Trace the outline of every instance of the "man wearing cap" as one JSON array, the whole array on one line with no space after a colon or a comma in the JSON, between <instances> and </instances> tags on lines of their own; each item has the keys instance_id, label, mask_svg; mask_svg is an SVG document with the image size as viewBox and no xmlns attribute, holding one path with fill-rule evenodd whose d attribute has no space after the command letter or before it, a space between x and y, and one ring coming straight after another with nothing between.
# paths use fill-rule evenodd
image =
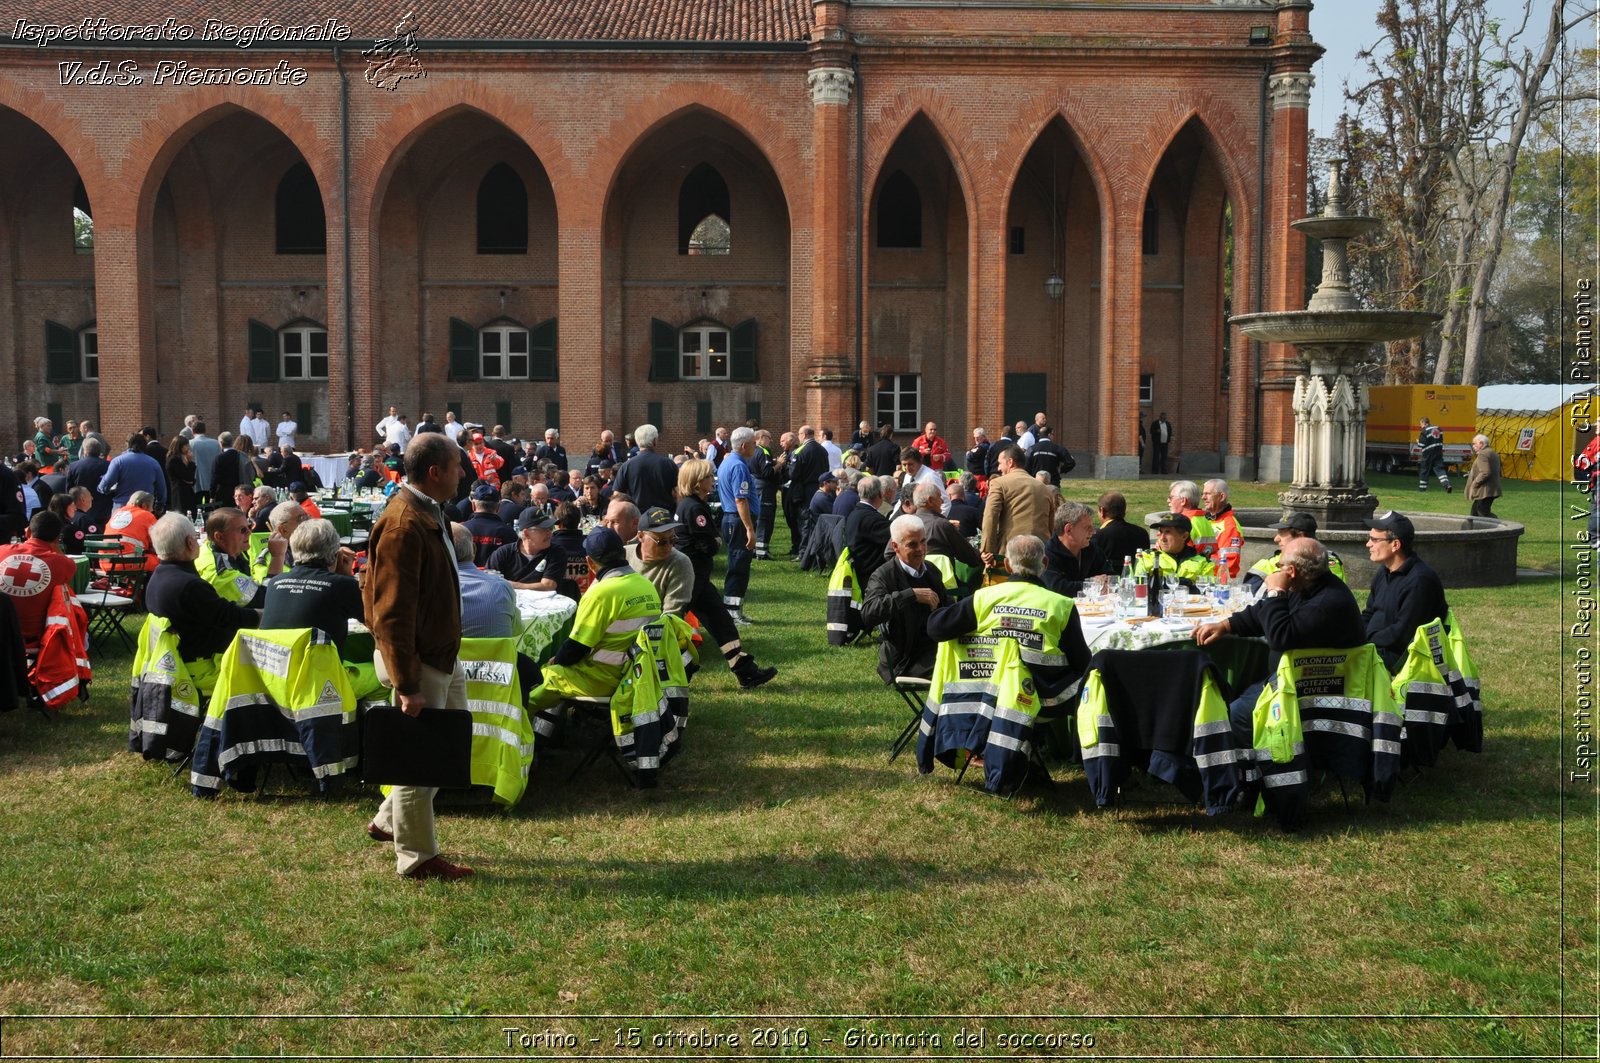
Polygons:
<instances>
[{"instance_id":1,"label":"man wearing cap","mask_svg":"<svg viewBox=\"0 0 1600 1063\"><path fill-rule=\"evenodd\" d=\"M1343 580L1330 572L1326 550L1315 538L1300 536L1283 547L1281 565L1264 578L1265 593L1257 602L1221 621L1197 626L1194 641L1203 647L1228 634L1267 639L1270 655L1268 675L1276 674L1278 660L1284 652L1315 648L1349 648L1367 641L1355 598ZM1264 680L1247 686L1230 704L1229 713L1238 749L1247 750L1253 747L1252 717Z\"/></svg>"},{"instance_id":2,"label":"man wearing cap","mask_svg":"<svg viewBox=\"0 0 1600 1063\"><path fill-rule=\"evenodd\" d=\"M471 431L467 452L476 478L489 484L497 490L501 482L500 471L504 463L502 458L494 451L488 448L481 430Z\"/></svg>"},{"instance_id":3,"label":"man wearing cap","mask_svg":"<svg viewBox=\"0 0 1600 1063\"><path fill-rule=\"evenodd\" d=\"M461 524L468 529L474 546L473 559L476 564L483 566L489 564L490 557L499 549L518 540L512 527L499 513L499 492L487 482L479 481L473 486L470 496L473 515Z\"/></svg>"},{"instance_id":4,"label":"man wearing cap","mask_svg":"<svg viewBox=\"0 0 1600 1063\"><path fill-rule=\"evenodd\" d=\"M497 548L488 559L486 568L501 574L516 589L554 591L566 574L567 560L564 550L552 542L555 519L531 508L518 515L515 527L517 541Z\"/></svg>"},{"instance_id":5,"label":"man wearing cap","mask_svg":"<svg viewBox=\"0 0 1600 1063\"><path fill-rule=\"evenodd\" d=\"M660 596L649 580L630 569L622 540L611 528L600 527L584 538L585 561L595 580L580 601L569 637L557 648L543 674L543 683L528 696L530 712L553 707L568 696L608 697L616 690L641 629L662 614Z\"/></svg>"},{"instance_id":6,"label":"man wearing cap","mask_svg":"<svg viewBox=\"0 0 1600 1063\"><path fill-rule=\"evenodd\" d=\"M837 495L838 482L834 472L823 472L818 478L817 489L810 500L809 511L811 519L807 524L808 528L813 525L818 517L834 513Z\"/></svg>"},{"instance_id":7,"label":"man wearing cap","mask_svg":"<svg viewBox=\"0 0 1600 1063\"><path fill-rule=\"evenodd\" d=\"M655 586L661 598L663 611L682 616L689 608L694 592L695 575L693 565L688 556L674 549L675 531L682 526L673 513L664 507L651 507L634 521L637 533L633 541L624 545L629 565L635 572L644 576ZM613 501L612 509L622 504Z\"/></svg>"},{"instance_id":8,"label":"man wearing cap","mask_svg":"<svg viewBox=\"0 0 1600 1063\"><path fill-rule=\"evenodd\" d=\"M1164 581L1176 579L1192 591L1197 589L1197 580L1213 573L1212 563L1198 553L1190 539L1191 531L1190 518L1180 513L1165 513L1159 515L1149 526L1156 531L1156 550L1142 555L1136 560L1135 575L1149 575L1157 565Z\"/></svg>"},{"instance_id":9,"label":"man wearing cap","mask_svg":"<svg viewBox=\"0 0 1600 1063\"><path fill-rule=\"evenodd\" d=\"M1415 529L1409 517L1394 511L1387 511L1367 521L1370 531L1367 541L1369 557L1376 569L1367 605L1362 614L1368 640L1374 644L1389 670L1394 673L1404 662L1410 645L1419 627L1435 619L1443 622L1448 612L1446 596L1437 573L1414 553Z\"/></svg>"},{"instance_id":10,"label":"man wearing cap","mask_svg":"<svg viewBox=\"0 0 1600 1063\"><path fill-rule=\"evenodd\" d=\"M670 510L675 504L673 493L677 478L677 466L670 458L657 452L656 447L659 436L659 429L654 424L642 424L635 429L634 438L640 452L621 464L614 475L614 489L627 494L641 510L659 507Z\"/></svg>"},{"instance_id":11,"label":"man wearing cap","mask_svg":"<svg viewBox=\"0 0 1600 1063\"><path fill-rule=\"evenodd\" d=\"M1262 585L1266 577L1278 570L1284 550L1292 542L1302 537L1316 539L1317 525L1315 518L1309 513L1293 512L1281 519L1275 526L1274 542L1280 547L1274 554L1257 562L1245 576L1244 582L1247 588L1254 590ZM1329 570L1333 576L1342 581L1346 578L1342 561L1336 553L1324 547Z\"/></svg>"},{"instance_id":12,"label":"man wearing cap","mask_svg":"<svg viewBox=\"0 0 1600 1063\"><path fill-rule=\"evenodd\" d=\"M370 534L368 575L363 584L364 611L375 642L374 663L379 681L395 690L397 704L406 715L418 716L424 708L467 710L466 674L459 657L461 633L461 593L454 545L441 506L453 498L460 478L460 449L441 433L426 433L412 440L405 453L406 481L396 490ZM409 878L458 879L472 874L471 869L443 860L435 838L433 809L434 787L394 787L367 828L373 840L393 842L398 873Z\"/></svg>"},{"instance_id":13,"label":"man wearing cap","mask_svg":"<svg viewBox=\"0 0 1600 1063\"><path fill-rule=\"evenodd\" d=\"M1419 492L1428 491L1428 478L1431 473L1436 475L1447 493L1453 490L1444 461L1443 453L1444 447L1441 428L1433 425L1429 417L1421 417L1417 445L1419 449Z\"/></svg>"}]
</instances>

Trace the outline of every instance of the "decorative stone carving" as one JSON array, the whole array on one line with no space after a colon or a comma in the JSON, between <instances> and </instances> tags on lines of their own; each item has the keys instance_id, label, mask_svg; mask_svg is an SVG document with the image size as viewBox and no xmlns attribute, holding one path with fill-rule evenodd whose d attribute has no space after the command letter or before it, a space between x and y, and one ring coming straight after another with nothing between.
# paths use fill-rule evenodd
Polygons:
<instances>
[{"instance_id":1,"label":"decorative stone carving","mask_svg":"<svg viewBox=\"0 0 1600 1063\"><path fill-rule=\"evenodd\" d=\"M807 76L814 106L831 105L846 105L850 102L854 79L854 73L847 68L823 67L810 70Z\"/></svg>"},{"instance_id":2,"label":"decorative stone carving","mask_svg":"<svg viewBox=\"0 0 1600 1063\"><path fill-rule=\"evenodd\" d=\"M1291 108L1308 109L1315 81L1314 76L1308 72L1289 72L1271 75L1269 79L1269 96L1274 110Z\"/></svg>"}]
</instances>

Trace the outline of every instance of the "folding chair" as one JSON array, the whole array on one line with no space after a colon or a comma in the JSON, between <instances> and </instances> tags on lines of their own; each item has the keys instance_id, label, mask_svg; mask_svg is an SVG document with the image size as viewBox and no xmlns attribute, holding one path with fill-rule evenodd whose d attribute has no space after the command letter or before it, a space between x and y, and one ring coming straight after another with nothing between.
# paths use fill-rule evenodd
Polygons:
<instances>
[{"instance_id":1,"label":"folding chair","mask_svg":"<svg viewBox=\"0 0 1600 1063\"><path fill-rule=\"evenodd\" d=\"M103 575L91 583L91 587L78 597L88 616L88 631L91 638L116 636L131 654L136 650L135 638L124 627L123 620L142 607L144 586L148 575L142 548L133 546L128 552L115 552L86 548L85 554L89 560L92 571L99 570Z\"/></svg>"},{"instance_id":2,"label":"folding chair","mask_svg":"<svg viewBox=\"0 0 1600 1063\"><path fill-rule=\"evenodd\" d=\"M574 724L582 723L586 728L591 726L597 734L587 751L567 776L567 782L571 782L585 769L602 756L606 756L632 787L639 788L640 784L636 774L623 758L617 746L611 720L611 696L601 697L574 697L565 699L557 711L566 710Z\"/></svg>"},{"instance_id":3,"label":"folding chair","mask_svg":"<svg viewBox=\"0 0 1600 1063\"><path fill-rule=\"evenodd\" d=\"M893 762L914 738L921 720L931 683L930 679L908 676L897 676L890 685L909 710L909 719L892 743L888 761Z\"/></svg>"}]
</instances>

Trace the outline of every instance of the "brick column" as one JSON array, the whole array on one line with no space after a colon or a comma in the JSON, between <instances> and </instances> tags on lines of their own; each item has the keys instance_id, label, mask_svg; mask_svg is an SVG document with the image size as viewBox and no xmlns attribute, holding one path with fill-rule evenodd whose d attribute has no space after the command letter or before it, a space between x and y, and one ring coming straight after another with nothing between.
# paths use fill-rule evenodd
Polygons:
<instances>
[{"instance_id":1,"label":"brick column","mask_svg":"<svg viewBox=\"0 0 1600 1063\"><path fill-rule=\"evenodd\" d=\"M967 427L989 426L991 441L1010 431L1004 416L1004 382L1008 366L1007 325L1008 230L1003 220L1007 217L1007 203L999 190L985 190L974 197L973 208L976 216L968 253L968 338L966 376L969 394ZM1047 395L1059 393L1058 357L1053 357L1047 374L1048 394L1040 396L1039 408L1054 411ZM947 438L958 438L958 432L946 428Z\"/></svg>"},{"instance_id":2,"label":"brick column","mask_svg":"<svg viewBox=\"0 0 1600 1063\"><path fill-rule=\"evenodd\" d=\"M1306 216L1306 163L1308 147L1308 110L1314 78L1306 70L1288 70L1270 75L1268 88L1270 119L1265 197L1261 210L1264 227L1264 307L1265 311L1304 310L1306 240L1289 224ZM1262 386L1261 435L1258 476L1266 482L1292 480L1294 439L1293 384L1299 361L1293 348L1282 344L1262 344L1259 371Z\"/></svg>"},{"instance_id":3,"label":"brick column","mask_svg":"<svg viewBox=\"0 0 1600 1063\"><path fill-rule=\"evenodd\" d=\"M858 383L853 360L853 340L849 331L851 299L851 152L849 107L855 75L845 66L829 65L812 68L807 75L813 104L812 271L811 275L812 345L807 364L804 416L812 425L834 425L836 431L855 423L853 387Z\"/></svg>"},{"instance_id":4,"label":"brick column","mask_svg":"<svg viewBox=\"0 0 1600 1063\"><path fill-rule=\"evenodd\" d=\"M1094 475L1099 478L1138 478L1139 472L1137 440L1138 422L1138 384L1142 342L1143 274L1142 236L1143 194L1120 188L1107 208L1113 212L1101 265L1101 371L1099 379L1098 407L1102 411L1098 425Z\"/></svg>"},{"instance_id":5,"label":"brick column","mask_svg":"<svg viewBox=\"0 0 1600 1063\"><path fill-rule=\"evenodd\" d=\"M132 201L97 210L94 251L96 314L99 344L101 431L111 445L113 455L122 452L122 443L130 433L156 421L157 393L151 239L149 232L140 233L134 220L138 213Z\"/></svg>"},{"instance_id":6,"label":"brick column","mask_svg":"<svg viewBox=\"0 0 1600 1063\"><path fill-rule=\"evenodd\" d=\"M622 335L622 330L608 327L602 294L604 272L602 204L580 204L575 196L557 203L560 218L558 278L559 364L562 437L570 442L596 439L602 427L615 426L620 439L622 410L614 388L608 388L605 382L619 380L629 352L605 349L605 337ZM608 393L613 401L608 408Z\"/></svg>"}]
</instances>

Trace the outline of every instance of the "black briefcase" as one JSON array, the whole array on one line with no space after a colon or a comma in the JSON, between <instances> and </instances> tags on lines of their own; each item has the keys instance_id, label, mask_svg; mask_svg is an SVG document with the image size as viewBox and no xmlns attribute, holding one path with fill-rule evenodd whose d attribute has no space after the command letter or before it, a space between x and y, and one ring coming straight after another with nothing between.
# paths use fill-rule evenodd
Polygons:
<instances>
[{"instance_id":1,"label":"black briefcase","mask_svg":"<svg viewBox=\"0 0 1600 1063\"><path fill-rule=\"evenodd\" d=\"M468 711L427 708L413 718L392 705L374 705L363 713L361 726L362 748L361 779L369 784L416 787L456 788L471 786L472 716Z\"/></svg>"}]
</instances>

